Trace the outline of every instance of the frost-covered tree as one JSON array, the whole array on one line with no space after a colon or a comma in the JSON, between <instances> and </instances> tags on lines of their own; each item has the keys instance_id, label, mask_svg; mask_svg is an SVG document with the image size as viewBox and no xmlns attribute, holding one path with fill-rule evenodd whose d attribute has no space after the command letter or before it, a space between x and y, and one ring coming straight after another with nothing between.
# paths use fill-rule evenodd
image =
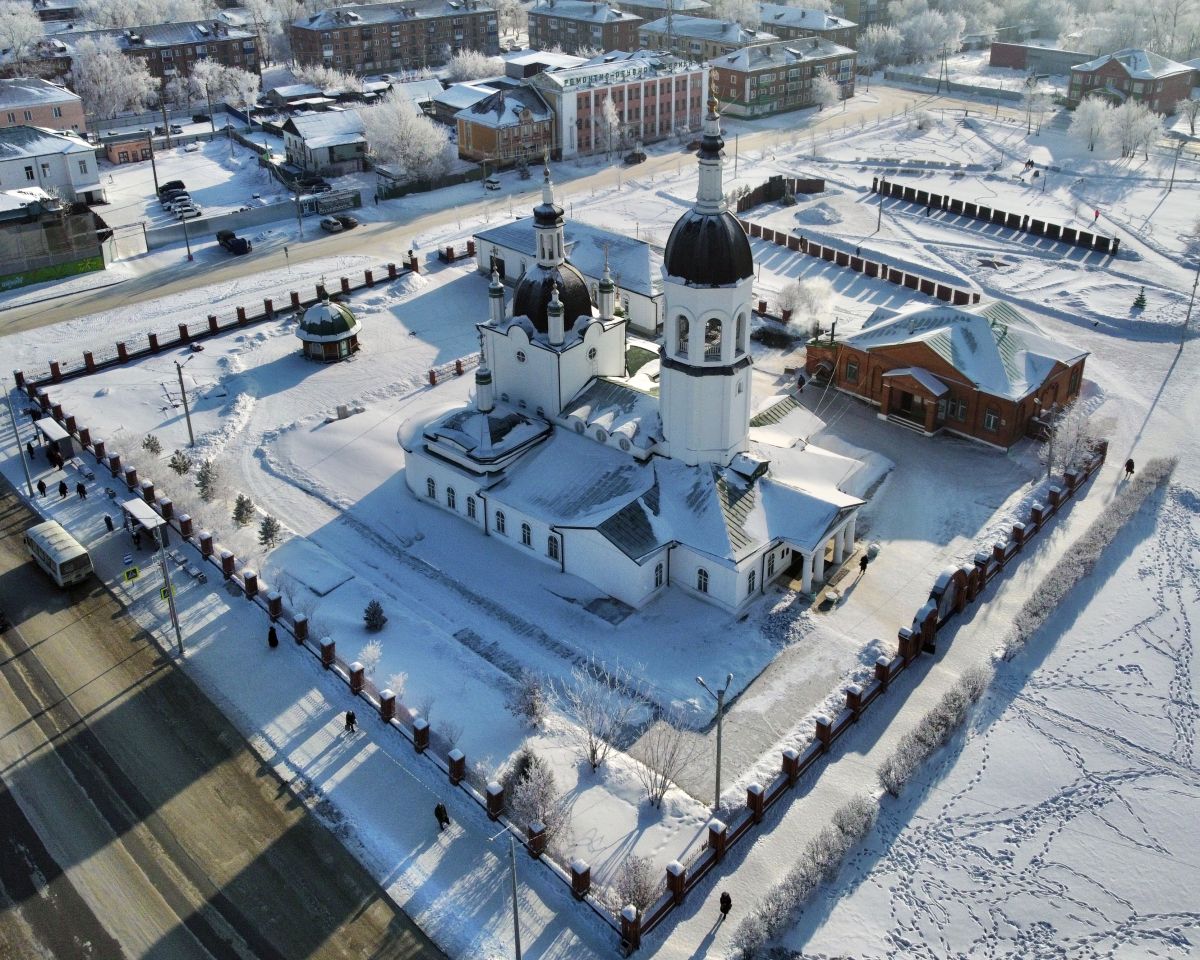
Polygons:
<instances>
[{"instance_id":1,"label":"frost-covered tree","mask_svg":"<svg viewBox=\"0 0 1200 960\"><path fill-rule=\"evenodd\" d=\"M32 55L37 42L44 34L44 28L31 3L26 0L0 0L0 52L7 52L7 58L19 65Z\"/></svg>"},{"instance_id":2,"label":"frost-covered tree","mask_svg":"<svg viewBox=\"0 0 1200 960\"><path fill-rule=\"evenodd\" d=\"M613 885L613 908L618 911L628 905L633 905L640 915L654 902L658 895L660 880L649 859L635 855L630 855L623 862Z\"/></svg>"},{"instance_id":3,"label":"frost-covered tree","mask_svg":"<svg viewBox=\"0 0 1200 960\"><path fill-rule=\"evenodd\" d=\"M499 0L495 5L497 12L501 33L511 33L518 36L525 29L528 23L527 8L518 0Z\"/></svg>"},{"instance_id":4,"label":"frost-covered tree","mask_svg":"<svg viewBox=\"0 0 1200 960\"><path fill-rule=\"evenodd\" d=\"M713 5L713 14L721 19L738 23L747 30L757 30L761 24L761 11L758 0L718 0ZM806 4L804 5L811 10L815 5Z\"/></svg>"},{"instance_id":5,"label":"frost-covered tree","mask_svg":"<svg viewBox=\"0 0 1200 960\"><path fill-rule=\"evenodd\" d=\"M869 71L890 66L900 62L904 52L904 40L899 30L894 25L872 24L860 34L858 49L858 64Z\"/></svg>"},{"instance_id":6,"label":"frost-covered tree","mask_svg":"<svg viewBox=\"0 0 1200 960\"><path fill-rule=\"evenodd\" d=\"M1188 121L1190 134L1194 136L1196 132L1196 122L1198 117L1200 117L1200 97L1194 96L1177 103L1178 112Z\"/></svg>"},{"instance_id":7,"label":"frost-covered tree","mask_svg":"<svg viewBox=\"0 0 1200 960\"><path fill-rule=\"evenodd\" d=\"M249 497L239 493L236 498L232 514L232 518L236 526L241 527L245 526L250 523L254 516L255 508L253 501Z\"/></svg>"},{"instance_id":8,"label":"frost-covered tree","mask_svg":"<svg viewBox=\"0 0 1200 960\"><path fill-rule=\"evenodd\" d=\"M490 57L478 51L472 50L462 50L450 57L445 69L448 79L454 82L468 81L501 75L504 71L504 61L498 57Z\"/></svg>"},{"instance_id":9,"label":"frost-covered tree","mask_svg":"<svg viewBox=\"0 0 1200 960\"><path fill-rule=\"evenodd\" d=\"M629 721L637 704L625 691L631 682L628 673L620 668L608 671L593 660L572 669L571 679L561 688L561 697L564 709L575 722L574 733L577 747L594 772L605 762L610 752L612 742Z\"/></svg>"},{"instance_id":10,"label":"frost-covered tree","mask_svg":"<svg viewBox=\"0 0 1200 960\"><path fill-rule=\"evenodd\" d=\"M607 154L610 160L615 150L619 149L621 138L621 121L619 113L613 100L611 94L608 94L602 103L600 120L601 134L604 139Z\"/></svg>"},{"instance_id":11,"label":"frost-covered tree","mask_svg":"<svg viewBox=\"0 0 1200 960\"><path fill-rule=\"evenodd\" d=\"M817 105L820 110L837 102L840 98L840 90L838 84L826 74L820 74L813 80L812 87L813 102Z\"/></svg>"},{"instance_id":12,"label":"frost-covered tree","mask_svg":"<svg viewBox=\"0 0 1200 960\"><path fill-rule=\"evenodd\" d=\"M411 179L434 179L445 173L450 163L448 136L445 129L420 111L409 98L398 92L392 91L378 105L363 109L362 114L367 139L373 156L380 162L396 165Z\"/></svg>"},{"instance_id":13,"label":"frost-covered tree","mask_svg":"<svg viewBox=\"0 0 1200 960\"><path fill-rule=\"evenodd\" d=\"M309 84L325 92L333 94L348 92L362 92L362 77L321 65L297 65L291 70L298 81Z\"/></svg>"},{"instance_id":14,"label":"frost-covered tree","mask_svg":"<svg viewBox=\"0 0 1200 960\"><path fill-rule=\"evenodd\" d=\"M206 459L201 464L197 472L195 485L202 500L208 504L219 497L222 481L220 470L214 460Z\"/></svg>"},{"instance_id":15,"label":"frost-covered tree","mask_svg":"<svg viewBox=\"0 0 1200 960\"><path fill-rule=\"evenodd\" d=\"M371 677L380 664L383 654L382 641L375 639L369 641L360 648L356 660L364 666L364 675Z\"/></svg>"},{"instance_id":16,"label":"frost-covered tree","mask_svg":"<svg viewBox=\"0 0 1200 960\"><path fill-rule=\"evenodd\" d=\"M681 773L698 756L701 740L684 727L683 720L676 712L669 716L656 721L637 742L636 755L639 762L636 771L651 806L659 808L667 792L675 783Z\"/></svg>"},{"instance_id":17,"label":"frost-covered tree","mask_svg":"<svg viewBox=\"0 0 1200 960\"><path fill-rule=\"evenodd\" d=\"M932 60L943 52L954 53L960 48L965 25L962 15L957 13L943 13L939 11L924 9L903 20L896 18L895 23L903 38L907 59L914 61Z\"/></svg>"},{"instance_id":18,"label":"frost-covered tree","mask_svg":"<svg viewBox=\"0 0 1200 960\"><path fill-rule=\"evenodd\" d=\"M1113 109L1109 133L1110 139L1120 151L1122 158L1132 157L1140 148L1148 152L1149 146L1158 140L1162 132L1163 122L1162 117L1142 103L1132 100L1128 100Z\"/></svg>"},{"instance_id":19,"label":"frost-covered tree","mask_svg":"<svg viewBox=\"0 0 1200 960\"><path fill-rule=\"evenodd\" d=\"M523 671L517 682L517 685L506 706L510 713L534 727L540 726L549 710L549 699L545 685L540 676L532 671Z\"/></svg>"},{"instance_id":20,"label":"frost-covered tree","mask_svg":"<svg viewBox=\"0 0 1200 960\"><path fill-rule=\"evenodd\" d=\"M1106 140L1113 118L1113 109L1110 103L1101 97L1085 97L1075 109L1071 119L1069 129L1070 133L1086 143L1089 151L1094 151L1097 144Z\"/></svg>"},{"instance_id":21,"label":"frost-covered tree","mask_svg":"<svg viewBox=\"0 0 1200 960\"><path fill-rule=\"evenodd\" d=\"M261 88L261 77L253 72L234 67L228 67L225 71L223 86L223 99L249 116L249 112L256 102Z\"/></svg>"},{"instance_id":22,"label":"frost-covered tree","mask_svg":"<svg viewBox=\"0 0 1200 960\"><path fill-rule=\"evenodd\" d=\"M106 28L127 28L147 24L183 22L209 18L215 14L216 4L208 0L80 0L78 5L79 19L87 23Z\"/></svg>"},{"instance_id":23,"label":"frost-covered tree","mask_svg":"<svg viewBox=\"0 0 1200 960\"><path fill-rule=\"evenodd\" d=\"M514 818L520 826L527 828L536 822L544 825L546 840L554 840L568 823L567 809L563 802L551 768L547 762L531 751L520 777L516 779L508 796Z\"/></svg>"},{"instance_id":24,"label":"frost-covered tree","mask_svg":"<svg viewBox=\"0 0 1200 960\"><path fill-rule=\"evenodd\" d=\"M192 464L190 457L182 450L176 449L173 453L168 463L169 466L177 475L182 476L190 471Z\"/></svg>"},{"instance_id":25,"label":"frost-covered tree","mask_svg":"<svg viewBox=\"0 0 1200 960\"><path fill-rule=\"evenodd\" d=\"M260 546L269 549L274 547L278 544L281 534L281 527L278 520L272 516L265 516L259 526L258 539Z\"/></svg>"},{"instance_id":26,"label":"frost-covered tree","mask_svg":"<svg viewBox=\"0 0 1200 960\"><path fill-rule=\"evenodd\" d=\"M144 61L138 57L127 57L119 49L114 39L106 34L95 37L86 37L75 45L72 54L72 65L68 75L68 85L81 99L87 114L106 120L131 110L141 110L156 97L157 86Z\"/></svg>"}]
</instances>

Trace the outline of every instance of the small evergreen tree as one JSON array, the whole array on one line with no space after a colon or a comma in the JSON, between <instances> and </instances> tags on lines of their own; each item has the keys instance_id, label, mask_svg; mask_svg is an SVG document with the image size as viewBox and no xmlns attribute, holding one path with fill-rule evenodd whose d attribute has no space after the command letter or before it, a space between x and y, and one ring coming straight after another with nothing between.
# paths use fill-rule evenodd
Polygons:
<instances>
[{"instance_id":1,"label":"small evergreen tree","mask_svg":"<svg viewBox=\"0 0 1200 960\"><path fill-rule=\"evenodd\" d=\"M387 620L382 607L379 601L373 599L368 604L364 612L364 619L367 629L374 631L378 631L382 629Z\"/></svg>"},{"instance_id":2,"label":"small evergreen tree","mask_svg":"<svg viewBox=\"0 0 1200 960\"><path fill-rule=\"evenodd\" d=\"M1144 285L1139 289L1139 293L1134 302L1134 307L1137 309L1144 309L1147 303Z\"/></svg>"},{"instance_id":3,"label":"small evergreen tree","mask_svg":"<svg viewBox=\"0 0 1200 960\"><path fill-rule=\"evenodd\" d=\"M161 444L157 437L152 433L148 433L144 438L142 442L142 448L157 457L161 452Z\"/></svg>"},{"instance_id":4,"label":"small evergreen tree","mask_svg":"<svg viewBox=\"0 0 1200 960\"><path fill-rule=\"evenodd\" d=\"M276 546L280 538L281 528L279 523L273 516L267 516L261 522L258 535L258 541L260 545L269 548Z\"/></svg>"},{"instance_id":5,"label":"small evergreen tree","mask_svg":"<svg viewBox=\"0 0 1200 960\"><path fill-rule=\"evenodd\" d=\"M217 466L210 460L204 460L198 470L195 483L197 489L202 500L206 502L211 502L216 498L220 478Z\"/></svg>"},{"instance_id":6,"label":"small evergreen tree","mask_svg":"<svg viewBox=\"0 0 1200 960\"><path fill-rule=\"evenodd\" d=\"M254 511L254 505L251 499L242 494L238 494L233 511L233 519L236 525L240 527L247 525L253 519Z\"/></svg>"},{"instance_id":7,"label":"small evergreen tree","mask_svg":"<svg viewBox=\"0 0 1200 960\"><path fill-rule=\"evenodd\" d=\"M192 462L186 453L176 448L169 461L169 467L181 476L189 472L192 466Z\"/></svg>"}]
</instances>

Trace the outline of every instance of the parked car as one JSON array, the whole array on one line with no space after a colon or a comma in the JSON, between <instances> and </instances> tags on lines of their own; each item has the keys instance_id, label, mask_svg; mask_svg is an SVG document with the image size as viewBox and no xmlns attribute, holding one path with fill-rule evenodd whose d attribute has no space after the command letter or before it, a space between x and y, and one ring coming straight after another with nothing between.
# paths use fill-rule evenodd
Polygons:
<instances>
[{"instance_id":1,"label":"parked car","mask_svg":"<svg viewBox=\"0 0 1200 960\"><path fill-rule=\"evenodd\" d=\"M181 180L171 180L160 185L158 192L160 199L167 193L173 190L181 190L185 189L185 183Z\"/></svg>"},{"instance_id":2,"label":"parked car","mask_svg":"<svg viewBox=\"0 0 1200 960\"><path fill-rule=\"evenodd\" d=\"M345 230L349 230L358 226L360 222L356 217L346 214L339 214L334 216L342 225Z\"/></svg>"},{"instance_id":3,"label":"parked car","mask_svg":"<svg viewBox=\"0 0 1200 960\"><path fill-rule=\"evenodd\" d=\"M221 230L216 233L216 238L220 246L231 253L239 255L247 254L252 251L252 244L249 240L239 237L231 230Z\"/></svg>"},{"instance_id":4,"label":"parked car","mask_svg":"<svg viewBox=\"0 0 1200 960\"><path fill-rule=\"evenodd\" d=\"M184 147L185 152L198 152L201 148L199 142L191 142Z\"/></svg>"},{"instance_id":5,"label":"parked car","mask_svg":"<svg viewBox=\"0 0 1200 960\"><path fill-rule=\"evenodd\" d=\"M641 163L647 159L647 155L642 150L635 150L626 155L625 162L628 165L633 165Z\"/></svg>"},{"instance_id":6,"label":"parked car","mask_svg":"<svg viewBox=\"0 0 1200 960\"><path fill-rule=\"evenodd\" d=\"M338 217L331 216L326 216L321 219L319 223L320 228L330 233L341 233L345 228Z\"/></svg>"},{"instance_id":7,"label":"parked car","mask_svg":"<svg viewBox=\"0 0 1200 960\"><path fill-rule=\"evenodd\" d=\"M486 178L483 182L484 188L487 190L501 190L501 181L495 176L493 175Z\"/></svg>"},{"instance_id":8,"label":"parked car","mask_svg":"<svg viewBox=\"0 0 1200 960\"><path fill-rule=\"evenodd\" d=\"M198 217L202 215L202 208L194 204L184 204L173 208L173 213L177 219L186 219L194 217Z\"/></svg>"},{"instance_id":9,"label":"parked car","mask_svg":"<svg viewBox=\"0 0 1200 960\"><path fill-rule=\"evenodd\" d=\"M193 203L192 198L185 192L169 196L160 203L165 211L171 212L181 206L190 205Z\"/></svg>"},{"instance_id":10,"label":"parked car","mask_svg":"<svg viewBox=\"0 0 1200 960\"><path fill-rule=\"evenodd\" d=\"M210 122L211 119L209 115L205 113L197 113L192 116L192 120L197 123Z\"/></svg>"},{"instance_id":11,"label":"parked car","mask_svg":"<svg viewBox=\"0 0 1200 960\"><path fill-rule=\"evenodd\" d=\"M326 193L333 190L332 185L326 181L322 180L321 181L302 185L301 190L302 192L311 194Z\"/></svg>"},{"instance_id":12,"label":"parked car","mask_svg":"<svg viewBox=\"0 0 1200 960\"><path fill-rule=\"evenodd\" d=\"M171 124L169 127L170 133L174 135L183 134L183 129L181 125L175 124Z\"/></svg>"},{"instance_id":13,"label":"parked car","mask_svg":"<svg viewBox=\"0 0 1200 960\"><path fill-rule=\"evenodd\" d=\"M163 136L166 132L166 128L160 125L154 128L154 134L157 136Z\"/></svg>"}]
</instances>

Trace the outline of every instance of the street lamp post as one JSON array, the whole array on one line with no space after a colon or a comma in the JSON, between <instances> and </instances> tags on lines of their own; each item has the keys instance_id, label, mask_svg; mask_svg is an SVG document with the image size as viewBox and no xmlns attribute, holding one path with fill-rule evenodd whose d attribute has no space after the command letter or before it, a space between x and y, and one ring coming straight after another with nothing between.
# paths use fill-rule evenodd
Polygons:
<instances>
[{"instance_id":1,"label":"street lamp post","mask_svg":"<svg viewBox=\"0 0 1200 960\"><path fill-rule=\"evenodd\" d=\"M732 682L732 673L727 673L724 687L716 691L712 690L701 676L696 676L696 682L715 699L717 706L717 731L716 754L715 791L713 808L715 813L720 807L722 760L723 709L725 696Z\"/></svg>"},{"instance_id":2,"label":"street lamp post","mask_svg":"<svg viewBox=\"0 0 1200 960\"><path fill-rule=\"evenodd\" d=\"M194 437L187 396L182 371L183 367L196 355L192 354L182 364L178 361L174 361L177 370L181 392L182 401L185 413L185 417L189 436L189 446L195 447Z\"/></svg>"},{"instance_id":3,"label":"street lamp post","mask_svg":"<svg viewBox=\"0 0 1200 960\"><path fill-rule=\"evenodd\" d=\"M1178 352L1182 352L1186 338L1195 301L1197 292L1197 286L1200 285L1200 260L1197 264L1196 275L1194 279L1189 305L1181 331Z\"/></svg>"}]
</instances>

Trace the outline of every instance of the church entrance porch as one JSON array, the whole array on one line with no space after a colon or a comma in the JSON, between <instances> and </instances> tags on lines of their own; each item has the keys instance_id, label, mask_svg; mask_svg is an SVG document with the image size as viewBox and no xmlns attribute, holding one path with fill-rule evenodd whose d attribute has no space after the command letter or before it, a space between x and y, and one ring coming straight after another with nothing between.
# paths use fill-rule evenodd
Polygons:
<instances>
[{"instance_id":1,"label":"church entrance porch","mask_svg":"<svg viewBox=\"0 0 1200 960\"><path fill-rule=\"evenodd\" d=\"M940 429L946 415L945 386L919 367L885 372L883 379L880 408L880 416L893 422L916 429L927 435L932 435Z\"/></svg>"},{"instance_id":2,"label":"church entrance porch","mask_svg":"<svg viewBox=\"0 0 1200 960\"><path fill-rule=\"evenodd\" d=\"M802 593L816 595L822 585L829 585L843 578L849 570L847 562L855 553L855 538L856 518L852 515L846 522L829 536L817 550L805 552L798 547L793 547L793 561L786 571L786 580L788 588Z\"/></svg>"}]
</instances>

